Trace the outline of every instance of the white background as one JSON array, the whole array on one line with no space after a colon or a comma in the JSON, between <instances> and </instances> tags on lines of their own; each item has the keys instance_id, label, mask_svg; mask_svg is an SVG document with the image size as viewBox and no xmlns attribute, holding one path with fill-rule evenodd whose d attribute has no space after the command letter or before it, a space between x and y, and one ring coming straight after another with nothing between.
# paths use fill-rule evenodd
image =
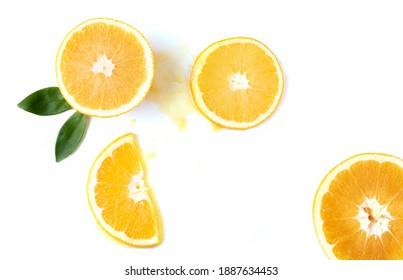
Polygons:
<instances>
[{"instance_id":1,"label":"white background","mask_svg":"<svg viewBox=\"0 0 403 280\"><path fill-rule=\"evenodd\" d=\"M314 230L311 211L315 192L322 179L333 166L355 154L365 152L381 152L403 157L403 15L403 8L398 1L182 1L38 1L4 1L0 4L1 38L0 50L1 126L0 252L1 258L0 279L130 279L123 274L125 268L148 266L154 268L177 267L217 269L221 266L279 266L280 274L276 279L295 279L299 277L317 277L336 279L355 276L370 279L395 275L403 271L402 262L330 262L321 249ZM55 55L62 40L70 29L85 20L94 17L110 17L129 23L144 34L156 55L156 84L145 101L137 108L125 115L111 119L92 119L83 143L73 155L60 163L54 161L54 144L59 128L72 112L50 117L39 117L17 108L17 103L33 91L56 84L54 69ZM193 58L208 45L218 40L234 36L252 36L269 46L277 56L283 68L285 79L285 91L279 107L273 116L260 126L246 131L216 130L188 101L187 80ZM131 131L136 133L146 158L149 181L157 199L164 225L164 241L160 246L150 249L131 248L115 241L100 229L92 215L86 198L86 181L90 166L97 155L107 144L122 134ZM172 117L172 111L187 119L186 129L179 129ZM170 106L160 95L166 92L175 96ZM211 276L188 279L215 279ZM265 276L253 276L249 279L263 279Z\"/></svg>"}]
</instances>

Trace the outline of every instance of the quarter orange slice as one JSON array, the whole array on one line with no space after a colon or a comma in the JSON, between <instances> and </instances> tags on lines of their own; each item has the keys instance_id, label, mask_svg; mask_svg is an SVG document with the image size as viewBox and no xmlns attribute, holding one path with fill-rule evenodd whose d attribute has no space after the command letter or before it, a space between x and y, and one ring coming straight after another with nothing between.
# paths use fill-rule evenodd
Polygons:
<instances>
[{"instance_id":1,"label":"quarter orange slice","mask_svg":"<svg viewBox=\"0 0 403 280\"><path fill-rule=\"evenodd\" d=\"M403 160L391 155L371 153L354 156L341 163L331 170L323 180L316 194L313 206L313 216L316 233L327 256L332 259L370 259L374 260L393 259L403 259Z\"/></svg>"},{"instance_id":2,"label":"quarter orange slice","mask_svg":"<svg viewBox=\"0 0 403 280\"><path fill-rule=\"evenodd\" d=\"M161 241L161 234L159 214L153 197L150 188L146 187L144 165L141 158L140 149L135 139L134 134L130 133L120 137L107 146L99 155L94 162L90 171L87 186L87 191L89 203L96 220L102 228L112 236L128 244L141 247L158 245Z\"/></svg>"},{"instance_id":3,"label":"quarter orange slice","mask_svg":"<svg viewBox=\"0 0 403 280\"><path fill-rule=\"evenodd\" d=\"M61 92L66 100L73 108L86 115L102 117L109 117L122 114L130 110L140 103L147 93L152 83L154 72L153 55L148 43L142 34L130 25L117 20L102 18L95 18L82 23L69 32L63 41L58 51L56 61L56 69L57 81Z\"/></svg>"},{"instance_id":4,"label":"quarter orange slice","mask_svg":"<svg viewBox=\"0 0 403 280\"><path fill-rule=\"evenodd\" d=\"M245 129L256 126L268 118L276 109L282 96L284 83L283 75L279 62L269 48L255 39L243 37L224 39L209 46L196 58L193 66L190 81L190 86L194 102L201 112L214 123L224 127L235 129Z\"/></svg>"}]
</instances>

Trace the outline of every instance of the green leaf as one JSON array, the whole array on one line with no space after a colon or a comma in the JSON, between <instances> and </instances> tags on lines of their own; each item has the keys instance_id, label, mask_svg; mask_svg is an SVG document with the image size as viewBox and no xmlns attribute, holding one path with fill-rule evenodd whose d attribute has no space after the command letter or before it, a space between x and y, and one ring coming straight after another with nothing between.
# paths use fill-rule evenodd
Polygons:
<instances>
[{"instance_id":1,"label":"green leaf","mask_svg":"<svg viewBox=\"0 0 403 280\"><path fill-rule=\"evenodd\" d=\"M61 113L71 109L71 107L65 100L60 92L59 88L55 87L49 87L37 91L33 93L28 96L18 104L20 108L31 113L43 116L53 115Z\"/></svg>"},{"instance_id":2,"label":"green leaf","mask_svg":"<svg viewBox=\"0 0 403 280\"><path fill-rule=\"evenodd\" d=\"M59 162L67 157L75 151L81 142L84 136L88 122L89 117L86 116L76 111L63 125L60 130L58 134L56 142L55 151L56 161Z\"/></svg>"}]
</instances>

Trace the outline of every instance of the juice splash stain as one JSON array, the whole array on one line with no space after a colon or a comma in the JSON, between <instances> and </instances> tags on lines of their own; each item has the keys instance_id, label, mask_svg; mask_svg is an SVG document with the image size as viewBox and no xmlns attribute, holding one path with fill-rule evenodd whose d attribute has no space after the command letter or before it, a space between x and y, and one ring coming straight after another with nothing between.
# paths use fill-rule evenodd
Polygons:
<instances>
[{"instance_id":1,"label":"juice splash stain","mask_svg":"<svg viewBox=\"0 0 403 280\"><path fill-rule=\"evenodd\" d=\"M196 111L193 105L188 85L189 75L193 57L190 53L187 46L183 44L167 49L154 50L155 73L154 81L149 93L146 95L146 100L155 104L158 105L158 110L170 118L178 128L180 130L185 130L187 125L187 116Z\"/></svg>"}]
</instances>

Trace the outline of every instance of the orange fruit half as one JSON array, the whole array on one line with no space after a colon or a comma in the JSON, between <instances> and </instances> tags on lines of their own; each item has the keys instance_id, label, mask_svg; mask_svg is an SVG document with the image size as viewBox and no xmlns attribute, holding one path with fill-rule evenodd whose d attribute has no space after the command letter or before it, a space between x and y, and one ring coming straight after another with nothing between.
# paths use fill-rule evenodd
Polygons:
<instances>
[{"instance_id":1,"label":"orange fruit half","mask_svg":"<svg viewBox=\"0 0 403 280\"><path fill-rule=\"evenodd\" d=\"M376 260L391 259L403 259L403 160L391 155L372 153L355 155L341 163L331 170L323 180L317 191L313 206L313 217L315 229L321 245L329 259L351 259L355 260L366 259Z\"/></svg>"},{"instance_id":2,"label":"orange fruit half","mask_svg":"<svg viewBox=\"0 0 403 280\"><path fill-rule=\"evenodd\" d=\"M190 81L190 86L194 102L201 112L214 123L224 127L235 129L245 129L256 126L268 118L276 109L282 96L284 83L283 75L279 62L269 48L262 43L252 38L238 37L223 40L208 46L196 59L193 66Z\"/></svg>"},{"instance_id":3,"label":"orange fruit half","mask_svg":"<svg viewBox=\"0 0 403 280\"><path fill-rule=\"evenodd\" d=\"M74 108L85 115L103 117L109 117L122 114L130 110L140 103L147 93L152 83L154 72L153 56L149 44L141 33L130 25L117 20L102 18L95 18L82 23L69 32L63 41L58 51L56 61L56 69L57 81L61 92L68 103Z\"/></svg>"},{"instance_id":4,"label":"orange fruit half","mask_svg":"<svg viewBox=\"0 0 403 280\"><path fill-rule=\"evenodd\" d=\"M139 147L135 139L134 134L130 133L120 137L108 145L99 155L94 162L90 171L87 186L88 201L95 218L101 227L112 236L121 241L128 244L141 247L158 245L161 241L161 231L159 215L153 196L149 187L146 186L144 165L141 156Z\"/></svg>"}]
</instances>

